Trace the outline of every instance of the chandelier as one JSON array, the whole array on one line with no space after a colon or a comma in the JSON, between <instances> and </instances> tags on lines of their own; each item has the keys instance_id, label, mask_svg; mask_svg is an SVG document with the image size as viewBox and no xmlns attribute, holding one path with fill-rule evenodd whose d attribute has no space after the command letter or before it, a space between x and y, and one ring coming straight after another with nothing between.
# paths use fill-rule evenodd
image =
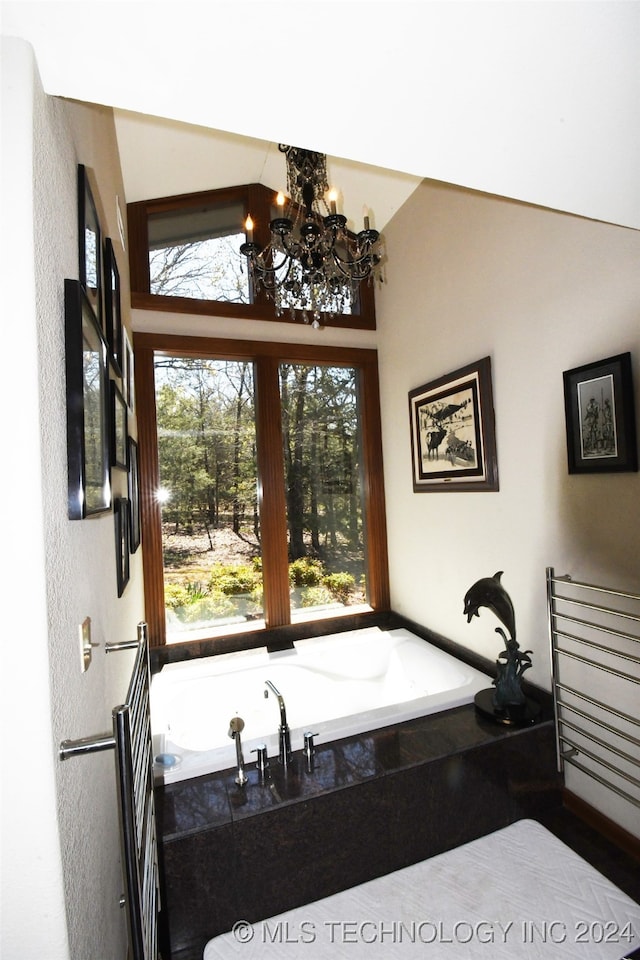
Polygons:
<instances>
[{"instance_id":1,"label":"chandelier","mask_svg":"<svg viewBox=\"0 0 640 960\"><path fill-rule=\"evenodd\" d=\"M282 193L277 194L277 215L269 224L271 240L263 250L253 239L254 224L250 214L245 221L246 241L240 248L240 253L247 257L251 277L255 288L262 288L268 299L273 300L277 317L288 310L294 318L296 310L302 310L302 319L316 328L320 326L321 313L331 317L350 312L351 306L357 301L359 284L365 280L373 282L382 257L377 248L380 234L370 227L369 217L365 209L363 230L356 234L347 230L347 219L336 211L337 191L328 188L325 154L280 144L278 149L286 155L288 201Z\"/></svg>"}]
</instances>

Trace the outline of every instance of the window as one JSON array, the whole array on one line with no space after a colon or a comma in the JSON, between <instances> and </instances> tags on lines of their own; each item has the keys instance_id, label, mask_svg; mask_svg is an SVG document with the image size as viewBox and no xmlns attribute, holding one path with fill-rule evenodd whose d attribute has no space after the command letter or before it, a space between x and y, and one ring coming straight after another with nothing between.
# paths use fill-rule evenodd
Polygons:
<instances>
[{"instance_id":1,"label":"window","mask_svg":"<svg viewBox=\"0 0 640 960\"><path fill-rule=\"evenodd\" d=\"M269 223L275 214L275 193L260 185L252 185L128 204L129 241L132 306L140 308L291 322L301 322L301 310L292 317L289 309L277 319L273 303L252 289L245 257L238 251L245 240L244 223L249 211L255 222L255 240L264 247L269 241ZM362 282L357 302L346 302L342 315L329 320L332 325L361 329L375 329L375 309L373 287L369 282Z\"/></svg>"},{"instance_id":2,"label":"window","mask_svg":"<svg viewBox=\"0 0 640 960\"><path fill-rule=\"evenodd\" d=\"M159 354L154 361L159 486L156 495L160 507L162 528L164 603L168 643L188 640L222 631L238 623L262 620L262 562L257 495L257 470L253 366L251 362Z\"/></svg>"},{"instance_id":3,"label":"window","mask_svg":"<svg viewBox=\"0 0 640 960\"><path fill-rule=\"evenodd\" d=\"M380 443L376 351L193 339L138 333L136 343L146 611L153 645L209 638L368 611L388 610L388 583Z\"/></svg>"},{"instance_id":4,"label":"window","mask_svg":"<svg viewBox=\"0 0 640 960\"><path fill-rule=\"evenodd\" d=\"M361 421L359 405L359 369L350 365L327 365L285 362L279 366L281 413L286 500L291 614L293 620L314 616L325 610L337 613L340 608L367 604L367 588L361 464Z\"/></svg>"},{"instance_id":5,"label":"window","mask_svg":"<svg viewBox=\"0 0 640 960\"><path fill-rule=\"evenodd\" d=\"M243 206L238 201L223 204L203 206L185 210L162 211L150 214L148 220L148 232L150 291L154 295L187 297L203 300L220 300L232 303L250 303L248 272L239 248L245 240L243 229Z\"/></svg>"}]
</instances>

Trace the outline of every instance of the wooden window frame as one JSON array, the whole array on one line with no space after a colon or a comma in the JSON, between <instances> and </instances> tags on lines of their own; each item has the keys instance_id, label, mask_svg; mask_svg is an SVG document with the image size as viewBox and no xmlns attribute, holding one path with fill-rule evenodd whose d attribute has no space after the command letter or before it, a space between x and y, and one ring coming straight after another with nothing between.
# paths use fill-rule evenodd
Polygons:
<instances>
[{"instance_id":1,"label":"wooden window frame","mask_svg":"<svg viewBox=\"0 0 640 960\"><path fill-rule=\"evenodd\" d=\"M150 293L149 248L149 215L232 202L242 203L246 216L250 211L256 223L255 241L265 248L271 239L268 226L277 193L258 183L241 186L130 203L127 207L130 273L131 285L131 304L133 308L179 313L297 323L302 322L302 311L285 311L281 317L276 317L274 303L267 299L263 292L252 292L252 303L245 304L154 294ZM374 287L371 282L361 282L359 312L332 318L323 313L322 325L342 328L376 330Z\"/></svg>"},{"instance_id":2,"label":"wooden window frame","mask_svg":"<svg viewBox=\"0 0 640 960\"><path fill-rule=\"evenodd\" d=\"M363 504L366 534L366 559L369 607L377 614L389 613L390 605L377 352L370 349L334 347L191 337L149 333L134 333L142 535L144 554L145 617L152 646L163 647L166 643L161 507L154 494L159 485L154 359L156 354L252 361L256 370L256 425L258 456L259 486L266 629L260 635L291 624L288 575L287 530L279 385L279 363L290 362L347 365L359 370L359 381L363 458ZM210 639L215 643L223 640L225 635L217 633ZM323 618L322 623L330 631L331 620ZM233 634L240 644L242 635Z\"/></svg>"}]
</instances>

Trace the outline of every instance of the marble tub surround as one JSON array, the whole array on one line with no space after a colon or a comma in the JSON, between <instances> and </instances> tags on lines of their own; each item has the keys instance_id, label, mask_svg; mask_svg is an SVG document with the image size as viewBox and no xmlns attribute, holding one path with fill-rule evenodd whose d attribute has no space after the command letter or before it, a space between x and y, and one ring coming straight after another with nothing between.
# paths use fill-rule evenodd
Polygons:
<instances>
[{"instance_id":1,"label":"marble tub surround","mask_svg":"<svg viewBox=\"0 0 640 960\"><path fill-rule=\"evenodd\" d=\"M205 943L240 919L257 921L442 852L524 817L539 817L560 802L560 786L555 767L555 744L551 707L547 702L543 721L529 728L509 729L482 719L471 704L331 744L317 744L313 771L308 771L300 750L287 771L271 759L271 781L261 784L254 764L246 764L250 783L238 789L233 769L157 788L157 813L161 840L164 955L171 960L200 960Z\"/></svg>"}]
</instances>

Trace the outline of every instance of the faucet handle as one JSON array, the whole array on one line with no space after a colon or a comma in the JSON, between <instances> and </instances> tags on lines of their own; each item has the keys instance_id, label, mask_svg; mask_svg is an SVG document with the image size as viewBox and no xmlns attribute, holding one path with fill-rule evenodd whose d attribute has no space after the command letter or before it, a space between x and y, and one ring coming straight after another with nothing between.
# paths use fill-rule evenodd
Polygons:
<instances>
[{"instance_id":1,"label":"faucet handle","mask_svg":"<svg viewBox=\"0 0 640 960\"><path fill-rule=\"evenodd\" d=\"M264 776L268 770L269 766L266 744L261 744L256 748L250 751L257 754L256 765L260 775Z\"/></svg>"},{"instance_id":2,"label":"faucet handle","mask_svg":"<svg viewBox=\"0 0 640 960\"><path fill-rule=\"evenodd\" d=\"M308 731L304 733L304 745L303 749L306 757L309 758L315 753L314 738L319 734Z\"/></svg>"}]
</instances>

